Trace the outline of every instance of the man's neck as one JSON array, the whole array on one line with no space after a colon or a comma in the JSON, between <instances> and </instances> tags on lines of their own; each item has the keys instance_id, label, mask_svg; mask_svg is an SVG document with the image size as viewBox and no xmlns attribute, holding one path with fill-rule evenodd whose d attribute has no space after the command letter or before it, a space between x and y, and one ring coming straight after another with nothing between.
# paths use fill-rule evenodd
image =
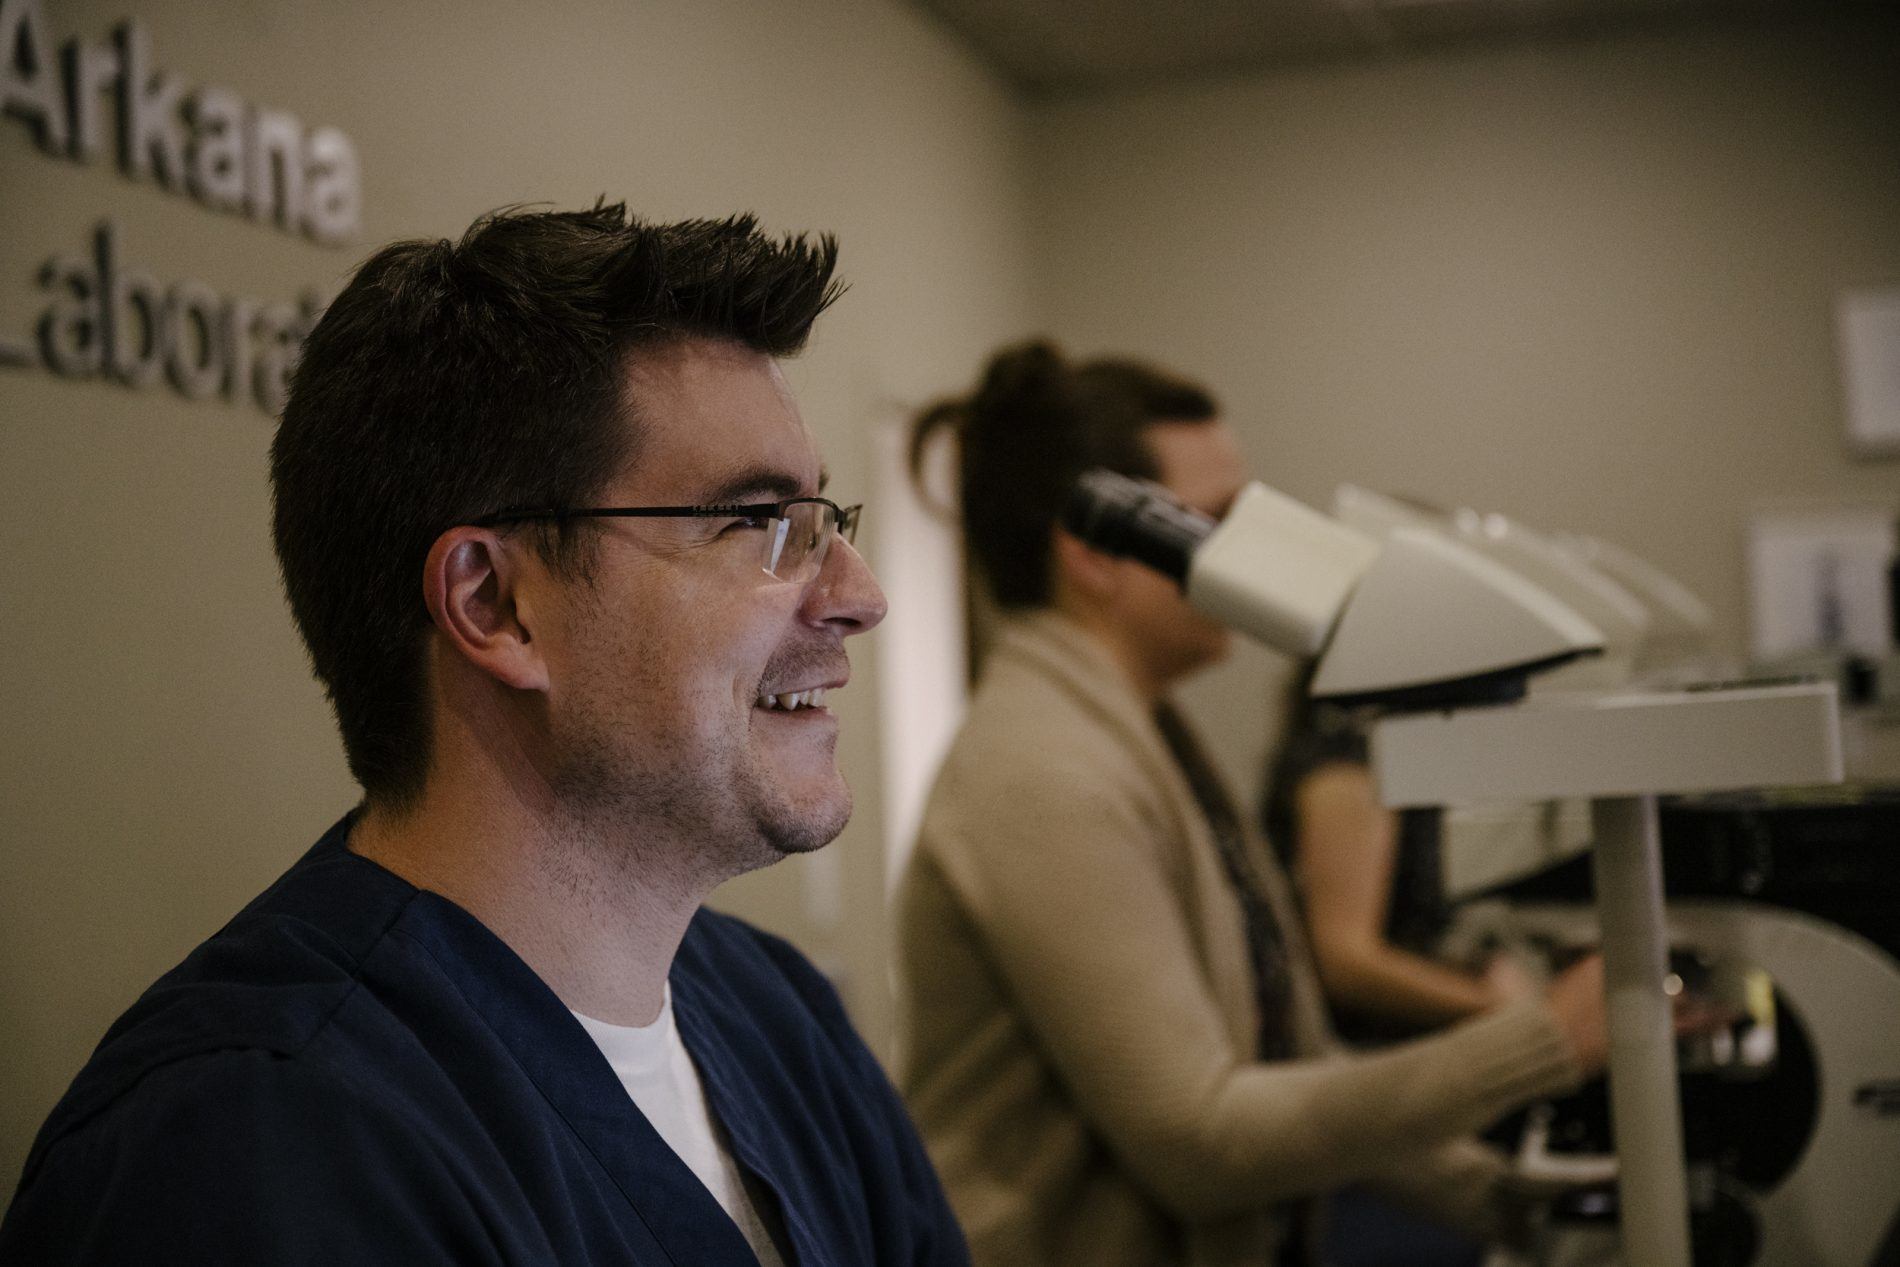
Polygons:
<instances>
[{"instance_id":1,"label":"man's neck","mask_svg":"<svg viewBox=\"0 0 1900 1267\"><path fill-rule=\"evenodd\" d=\"M569 1008L596 1019L619 1025L648 1025L660 1015L667 973L691 918L716 881L687 874L678 862L693 855L658 841L632 841L625 829L609 835L555 815L514 795L503 777L452 777L438 766L419 804L395 814L367 806L353 826L348 848L416 885L457 903L508 944Z\"/></svg>"}]
</instances>

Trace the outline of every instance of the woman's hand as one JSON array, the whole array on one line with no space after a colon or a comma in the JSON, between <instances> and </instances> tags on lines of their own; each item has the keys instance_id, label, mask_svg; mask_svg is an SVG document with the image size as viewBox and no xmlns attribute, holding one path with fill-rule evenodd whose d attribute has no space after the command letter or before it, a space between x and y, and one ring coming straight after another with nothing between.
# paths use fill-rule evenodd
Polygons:
<instances>
[{"instance_id":1,"label":"woman's hand","mask_svg":"<svg viewBox=\"0 0 1900 1267\"><path fill-rule=\"evenodd\" d=\"M1536 979L1515 957L1504 951L1493 955L1486 964L1482 973L1482 980L1491 994L1495 1007L1534 996L1539 992L1539 985Z\"/></svg>"}]
</instances>

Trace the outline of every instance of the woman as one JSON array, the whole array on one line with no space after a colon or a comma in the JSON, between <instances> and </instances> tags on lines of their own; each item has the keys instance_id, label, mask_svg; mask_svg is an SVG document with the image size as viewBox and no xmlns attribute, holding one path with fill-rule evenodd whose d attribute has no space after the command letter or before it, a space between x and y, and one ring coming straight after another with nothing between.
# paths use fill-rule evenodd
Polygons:
<instances>
[{"instance_id":1,"label":"woman","mask_svg":"<svg viewBox=\"0 0 1900 1267\"><path fill-rule=\"evenodd\" d=\"M1432 807L1391 811L1379 801L1369 761L1366 712L1311 699L1311 670L1296 675L1287 693L1284 735L1269 766L1263 802L1264 833L1293 883L1335 1032L1354 1047L1378 1047L1417 1036L1533 993L1531 980L1501 955L1480 975L1438 960L1434 953L1449 923L1440 856L1441 812ZM1354 1187L1333 1198L1323 1256L1330 1267L1403 1262L1421 1267L1459 1267L1481 1261L1481 1248L1416 1219L1370 1192Z\"/></svg>"},{"instance_id":2,"label":"woman","mask_svg":"<svg viewBox=\"0 0 1900 1267\"><path fill-rule=\"evenodd\" d=\"M1365 714L1309 698L1311 671L1297 675L1288 691L1284 735L1269 766L1263 803L1263 828L1299 897L1308 937L1336 1031L1354 1045L1374 1046L1421 1034L1521 997L1532 991L1531 981L1504 958L1495 959L1479 974L1437 960L1434 952L1449 923L1440 858L1440 812L1434 809L1389 810L1379 802L1368 759Z\"/></svg>"},{"instance_id":3,"label":"woman","mask_svg":"<svg viewBox=\"0 0 1900 1267\"><path fill-rule=\"evenodd\" d=\"M1000 351L971 395L936 406L920 420L915 451L944 430L959 444L964 541L1003 616L964 725L938 775L899 904L903 1085L980 1264L1140 1265L1299 1262L1311 1254L1319 1218L1314 1196L1364 1180L1481 1235L1501 1232L1513 1202L1506 1162L1467 1136L1522 1101L1570 1089L1605 1059L1600 964L1591 959L1559 978L1548 995L1502 1007L1430 1038L1369 1054L1349 1055L1332 1040L1314 968L1279 866L1248 826L1168 694L1175 683L1226 653L1227 632L1189 608L1173 584L1138 564L1098 553L1059 528L1058 516L1076 476L1098 465L1161 482L1186 503L1218 517L1247 480L1244 461L1205 390L1165 372L1128 361L1071 362L1045 342Z\"/></svg>"}]
</instances>

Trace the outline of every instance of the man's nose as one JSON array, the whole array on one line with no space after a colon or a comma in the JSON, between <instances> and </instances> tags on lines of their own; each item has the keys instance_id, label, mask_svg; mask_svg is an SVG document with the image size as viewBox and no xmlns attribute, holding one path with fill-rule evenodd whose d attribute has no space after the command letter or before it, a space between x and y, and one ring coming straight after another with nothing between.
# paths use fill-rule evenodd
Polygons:
<instances>
[{"instance_id":1,"label":"man's nose","mask_svg":"<svg viewBox=\"0 0 1900 1267\"><path fill-rule=\"evenodd\" d=\"M841 535L831 542L819 574L808 585L804 605L807 616L813 623L834 625L845 636L870 631L882 621L888 610L887 600L869 565L851 543Z\"/></svg>"}]
</instances>

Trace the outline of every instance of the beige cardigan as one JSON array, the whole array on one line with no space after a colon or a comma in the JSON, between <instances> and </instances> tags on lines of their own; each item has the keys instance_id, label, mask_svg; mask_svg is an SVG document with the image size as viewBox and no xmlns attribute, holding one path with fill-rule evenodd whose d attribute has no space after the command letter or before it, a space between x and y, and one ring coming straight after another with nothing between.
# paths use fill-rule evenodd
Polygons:
<instances>
[{"instance_id":1,"label":"beige cardigan","mask_svg":"<svg viewBox=\"0 0 1900 1267\"><path fill-rule=\"evenodd\" d=\"M1506 1008L1429 1038L1368 1054L1347 1054L1331 1040L1315 975L1277 863L1256 839L1252 859L1290 947L1296 1060L1268 1064L1253 1059L1257 1020L1242 915L1205 820L1146 708L1104 650L1079 627L1044 612L1005 630L931 797L900 905L901 1082L980 1265L1268 1264L1283 1234L1274 1203L1366 1180L1464 1227L1484 1231L1496 1223L1502 1160L1464 1137L1520 1102L1574 1087L1578 1073L1548 1010L1537 1001Z\"/></svg>"}]
</instances>

